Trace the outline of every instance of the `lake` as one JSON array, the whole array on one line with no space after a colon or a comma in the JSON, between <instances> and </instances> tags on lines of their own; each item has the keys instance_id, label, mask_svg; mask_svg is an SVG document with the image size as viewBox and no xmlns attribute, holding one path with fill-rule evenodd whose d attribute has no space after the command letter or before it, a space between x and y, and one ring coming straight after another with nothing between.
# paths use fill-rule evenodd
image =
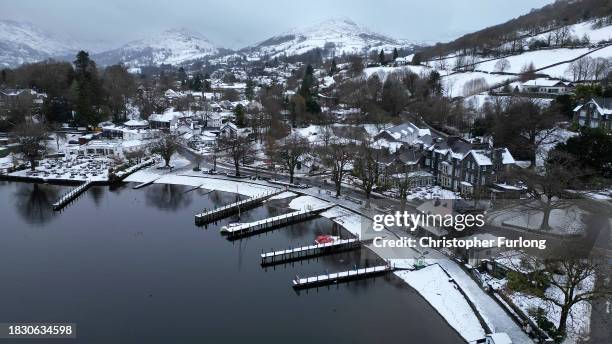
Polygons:
<instances>
[{"instance_id":1,"label":"lake","mask_svg":"<svg viewBox=\"0 0 612 344\"><path fill-rule=\"evenodd\" d=\"M336 233L341 230L327 218L320 218L233 242L220 235L218 227L238 219L230 218L205 228L194 226L194 215L204 209L233 202L236 195L202 190L188 191L190 187L156 184L134 191L131 184L93 187L61 212L52 212L51 203L69 187L9 182L0 182L1 219L0 232L0 322L72 322L77 324L77 339L63 341L69 343L213 343L278 342L306 343L321 342L352 343L408 342L413 343L464 343L461 337L413 290L400 280L390 275L367 280L295 292L290 284L295 275L306 276L349 269L356 265L375 264L378 259L365 249L267 269L261 268L259 254L263 251L311 244L317 235ZM243 213L240 221L251 221L290 211L285 207L289 200L276 200ZM41 340L19 340L19 343L41 343Z\"/></svg>"}]
</instances>

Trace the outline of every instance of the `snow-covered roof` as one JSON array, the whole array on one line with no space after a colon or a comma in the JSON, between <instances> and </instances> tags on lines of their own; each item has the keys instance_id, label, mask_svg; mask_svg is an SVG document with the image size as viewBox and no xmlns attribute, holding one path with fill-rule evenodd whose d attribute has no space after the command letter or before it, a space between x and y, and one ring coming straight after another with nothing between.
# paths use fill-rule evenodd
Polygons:
<instances>
[{"instance_id":1,"label":"snow-covered roof","mask_svg":"<svg viewBox=\"0 0 612 344\"><path fill-rule=\"evenodd\" d=\"M502 153L502 164L506 165L507 164L515 164L516 162L509 150L506 148L505 147Z\"/></svg>"},{"instance_id":2,"label":"snow-covered roof","mask_svg":"<svg viewBox=\"0 0 612 344\"><path fill-rule=\"evenodd\" d=\"M136 120L132 119L124 123L125 126L146 126L148 125L148 121L146 120Z\"/></svg>"},{"instance_id":3,"label":"snow-covered roof","mask_svg":"<svg viewBox=\"0 0 612 344\"><path fill-rule=\"evenodd\" d=\"M485 151L479 150L472 150L467 154L471 154L474 158L475 162L480 166L487 166L492 165L492 162L489 156L487 156Z\"/></svg>"},{"instance_id":4,"label":"snow-covered roof","mask_svg":"<svg viewBox=\"0 0 612 344\"><path fill-rule=\"evenodd\" d=\"M562 86L567 86L567 83L564 82L560 80L553 80L542 78L538 78L531 80L527 81L522 84L524 86L541 86L545 87Z\"/></svg>"},{"instance_id":5,"label":"snow-covered roof","mask_svg":"<svg viewBox=\"0 0 612 344\"><path fill-rule=\"evenodd\" d=\"M193 116L194 114L190 112L169 111L161 114L153 114L149 117L150 121L163 122L169 122L175 119L181 118L185 118Z\"/></svg>"}]
</instances>

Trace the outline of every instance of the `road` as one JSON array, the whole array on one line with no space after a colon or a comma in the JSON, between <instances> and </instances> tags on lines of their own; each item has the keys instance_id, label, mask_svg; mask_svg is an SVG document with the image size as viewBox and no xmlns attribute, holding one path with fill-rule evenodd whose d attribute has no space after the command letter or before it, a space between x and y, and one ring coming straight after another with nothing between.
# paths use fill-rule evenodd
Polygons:
<instances>
[{"instance_id":1,"label":"road","mask_svg":"<svg viewBox=\"0 0 612 344\"><path fill-rule=\"evenodd\" d=\"M607 296L592 301L591 323L590 325L591 331L588 343L597 344L609 343L612 336L612 295ZM611 276L612 272L612 257L610 253L612 229L612 220L609 220L608 225L600 231L596 246L601 249L605 249L607 254L604 258L605 261L600 265L596 282L596 288L606 288L609 290L612 286Z\"/></svg>"}]
</instances>

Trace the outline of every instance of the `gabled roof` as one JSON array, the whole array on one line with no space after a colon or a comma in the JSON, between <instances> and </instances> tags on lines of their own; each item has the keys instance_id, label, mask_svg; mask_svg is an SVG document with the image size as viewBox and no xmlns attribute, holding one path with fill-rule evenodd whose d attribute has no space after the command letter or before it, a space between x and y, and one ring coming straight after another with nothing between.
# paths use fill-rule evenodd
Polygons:
<instances>
[{"instance_id":1,"label":"gabled roof","mask_svg":"<svg viewBox=\"0 0 612 344\"><path fill-rule=\"evenodd\" d=\"M488 156L486 151L480 150L470 150L468 154L465 156L471 155L473 156L476 163L480 166L489 166L493 164L490 157Z\"/></svg>"},{"instance_id":2,"label":"gabled roof","mask_svg":"<svg viewBox=\"0 0 612 344\"><path fill-rule=\"evenodd\" d=\"M234 123L230 122L226 122L220 129L222 131L226 129L229 129L233 131L238 131L238 129L236 125Z\"/></svg>"},{"instance_id":3,"label":"gabled roof","mask_svg":"<svg viewBox=\"0 0 612 344\"><path fill-rule=\"evenodd\" d=\"M541 86L546 87L563 86L567 86L568 84L560 80L552 80L541 78L531 80L527 81L522 84L524 86Z\"/></svg>"},{"instance_id":4,"label":"gabled roof","mask_svg":"<svg viewBox=\"0 0 612 344\"><path fill-rule=\"evenodd\" d=\"M606 97L595 97L590 100L594 103L595 103L602 114L608 114L612 113L612 98Z\"/></svg>"}]
</instances>

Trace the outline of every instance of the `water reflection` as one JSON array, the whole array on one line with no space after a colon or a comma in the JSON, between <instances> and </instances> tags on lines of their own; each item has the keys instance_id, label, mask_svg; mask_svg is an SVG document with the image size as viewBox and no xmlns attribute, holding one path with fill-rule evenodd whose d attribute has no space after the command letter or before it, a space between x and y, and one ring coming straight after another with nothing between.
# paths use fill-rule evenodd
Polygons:
<instances>
[{"instance_id":1,"label":"water reflection","mask_svg":"<svg viewBox=\"0 0 612 344\"><path fill-rule=\"evenodd\" d=\"M47 222L53 218L55 214L52 208L52 204L60 195L58 187L45 184L17 183L16 185L17 189L14 195L16 200L15 204L17 209L17 213L28 223L37 225L41 225Z\"/></svg>"},{"instance_id":2,"label":"water reflection","mask_svg":"<svg viewBox=\"0 0 612 344\"><path fill-rule=\"evenodd\" d=\"M92 188L87 192L90 196L94 202L97 208L98 207L103 199L107 188L106 186L102 187L98 186L99 187L94 187Z\"/></svg>"},{"instance_id":3,"label":"water reflection","mask_svg":"<svg viewBox=\"0 0 612 344\"><path fill-rule=\"evenodd\" d=\"M146 187L146 193L145 191L146 204L157 208L161 210L174 211L189 206L192 201L192 197L191 193L185 193L185 187L171 184L156 184Z\"/></svg>"},{"instance_id":4,"label":"water reflection","mask_svg":"<svg viewBox=\"0 0 612 344\"><path fill-rule=\"evenodd\" d=\"M108 186L108 190L111 192L116 194L120 194L122 190L128 189L129 185L129 183L113 183Z\"/></svg>"}]
</instances>

